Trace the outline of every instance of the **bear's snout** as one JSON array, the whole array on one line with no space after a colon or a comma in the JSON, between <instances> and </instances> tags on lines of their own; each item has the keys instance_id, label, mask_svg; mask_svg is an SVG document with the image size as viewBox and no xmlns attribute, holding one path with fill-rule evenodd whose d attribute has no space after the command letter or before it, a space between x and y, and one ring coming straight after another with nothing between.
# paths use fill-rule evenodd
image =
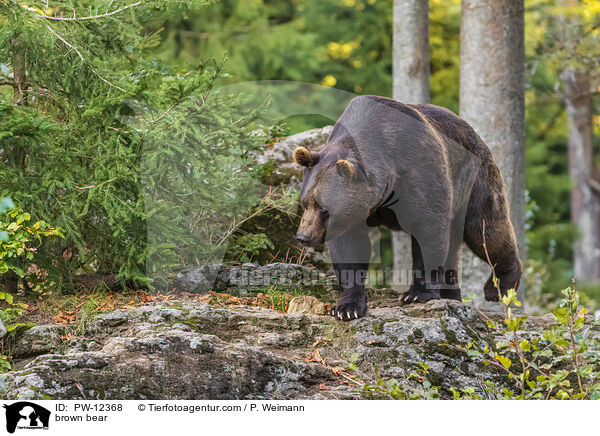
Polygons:
<instances>
[{"instance_id":1,"label":"bear's snout","mask_svg":"<svg viewBox=\"0 0 600 436\"><path fill-rule=\"evenodd\" d=\"M306 235L301 233L297 233L296 236L295 236L298 241L304 245L308 245L310 238Z\"/></svg>"}]
</instances>

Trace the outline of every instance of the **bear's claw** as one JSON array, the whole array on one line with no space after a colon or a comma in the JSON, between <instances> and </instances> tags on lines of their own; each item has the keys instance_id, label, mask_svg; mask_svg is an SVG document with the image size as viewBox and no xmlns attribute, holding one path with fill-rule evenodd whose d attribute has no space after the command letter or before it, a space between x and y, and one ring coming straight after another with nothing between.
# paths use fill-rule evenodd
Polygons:
<instances>
[{"instance_id":1,"label":"bear's claw","mask_svg":"<svg viewBox=\"0 0 600 436\"><path fill-rule=\"evenodd\" d=\"M365 315L367 308L366 301L366 297L363 296L359 297L354 297L342 296L335 307L331 308L330 314L338 319L346 321L359 318Z\"/></svg>"},{"instance_id":2,"label":"bear's claw","mask_svg":"<svg viewBox=\"0 0 600 436\"><path fill-rule=\"evenodd\" d=\"M439 290L430 290L415 288L411 287L408 291L404 292L399 298L401 305L406 305L414 303L424 303L431 300L436 299L440 299L440 295Z\"/></svg>"}]
</instances>

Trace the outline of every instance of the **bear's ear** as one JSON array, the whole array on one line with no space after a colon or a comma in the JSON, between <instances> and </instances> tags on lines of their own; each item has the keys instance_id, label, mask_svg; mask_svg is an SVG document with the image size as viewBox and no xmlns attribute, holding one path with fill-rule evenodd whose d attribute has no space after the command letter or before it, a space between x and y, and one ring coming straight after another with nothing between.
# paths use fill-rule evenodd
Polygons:
<instances>
[{"instance_id":1,"label":"bear's ear","mask_svg":"<svg viewBox=\"0 0 600 436\"><path fill-rule=\"evenodd\" d=\"M355 165L351 162L345 159L341 159L336 162L336 170L339 175L343 177L354 181L357 177L357 171Z\"/></svg>"},{"instance_id":2,"label":"bear's ear","mask_svg":"<svg viewBox=\"0 0 600 436\"><path fill-rule=\"evenodd\" d=\"M297 147L294 152L294 161L298 164L305 167L311 167L317 164L320 158L319 154L314 154L304 147Z\"/></svg>"}]
</instances>

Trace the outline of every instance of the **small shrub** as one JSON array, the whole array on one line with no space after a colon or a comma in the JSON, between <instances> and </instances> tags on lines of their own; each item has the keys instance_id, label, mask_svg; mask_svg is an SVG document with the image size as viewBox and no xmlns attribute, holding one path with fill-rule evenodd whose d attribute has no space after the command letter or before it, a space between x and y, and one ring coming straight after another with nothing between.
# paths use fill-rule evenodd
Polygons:
<instances>
[{"instance_id":1,"label":"small shrub","mask_svg":"<svg viewBox=\"0 0 600 436\"><path fill-rule=\"evenodd\" d=\"M0 203L0 275L12 271L21 278L25 275L24 264L33 260L36 252L44 237L55 236L63 236L61 228L54 228L44 221L37 221L33 224L28 224L31 219L31 215L15 205L9 197L4 197Z\"/></svg>"},{"instance_id":2,"label":"small shrub","mask_svg":"<svg viewBox=\"0 0 600 436\"><path fill-rule=\"evenodd\" d=\"M9 197L4 197L0 202L0 276L12 272L18 277L25 279L26 272L33 264L37 250L42 242L43 238L54 236L62 236L61 229L54 228L45 222L40 220L30 225L31 215L15 205ZM5 325L9 335L14 335L19 329L28 328L28 324L18 322L19 316L26 306L14 300L14 295L0 288L0 319ZM0 373L11 368L7 357L0 352Z\"/></svg>"},{"instance_id":3,"label":"small shrub","mask_svg":"<svg viewBox=\"0 0 600 436\"><path fill-rule=\"evenodd\" d=\"M513 288L501 300L505 315L503 323L497 323L482 312L479 312L487 324L487 334L477 340L466 344L446 346L462 351L473 361L496 369L503 378L495 381L483 380L480 386L462 388L450 387L446 395L454 399L600 399L600 343L590 335L590 326L586 317L587 309L580 304L578 295L574 286L562 290L563 299L553 312L555 323L550 328L539 331L532 337L524 337L521 330L529 317L514 314L513 308L521 305ZM362 385L365 390L394 399L441 399L441 387L433 385L428 376L429 364L421 363L404 381L377 379L374 383ZM348 367L360 374L356 366L352 364Z\"/></svg>"}]
</instances>

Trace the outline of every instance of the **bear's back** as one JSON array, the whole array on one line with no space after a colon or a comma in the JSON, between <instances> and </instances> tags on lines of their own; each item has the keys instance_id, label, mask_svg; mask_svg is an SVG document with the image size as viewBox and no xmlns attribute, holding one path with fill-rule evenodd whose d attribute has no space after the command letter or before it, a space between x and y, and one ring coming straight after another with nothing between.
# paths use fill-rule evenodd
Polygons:
<instances>
[{"instance_id":1,"label":"bear's back","mask_svg":"<svg viewBox=\"0 0 600 436\"><path fill-rule=\"evenodd\" d=\"M379 106L372 103L377 103L383 105L402 117L407 115L417 121L426 122L444 138L459 144L486 162L491 156L491 152L467 121L461 118L448 109L430 104L405 104L390 98L373 95L364 95L353 98L340 120L347 118L343 123L347 125L359 124L363 119L365 111L371 111ZM376 129L388 129L392 124L388 122L394 117L389 116L368 117L369 126ZM332 138L349 136L343 127L337 124L332 132ZM389 110L381 110L381 106L375 111L380 114Z\"/></svg>"},{"instance_id":2,"label":"bear's back","mask_svg":"<svg viewBox=\"0 0 600 436\"><path fill-rule=\"evenodd\" d=\"M433 125L436 130L447 138L459 144L483 160L491 158L491 153L489 149L467 121L458 116L448 109L438 106L430 104L415 104L409 105L419 112Z\"/></svg>"}]
</instances>

